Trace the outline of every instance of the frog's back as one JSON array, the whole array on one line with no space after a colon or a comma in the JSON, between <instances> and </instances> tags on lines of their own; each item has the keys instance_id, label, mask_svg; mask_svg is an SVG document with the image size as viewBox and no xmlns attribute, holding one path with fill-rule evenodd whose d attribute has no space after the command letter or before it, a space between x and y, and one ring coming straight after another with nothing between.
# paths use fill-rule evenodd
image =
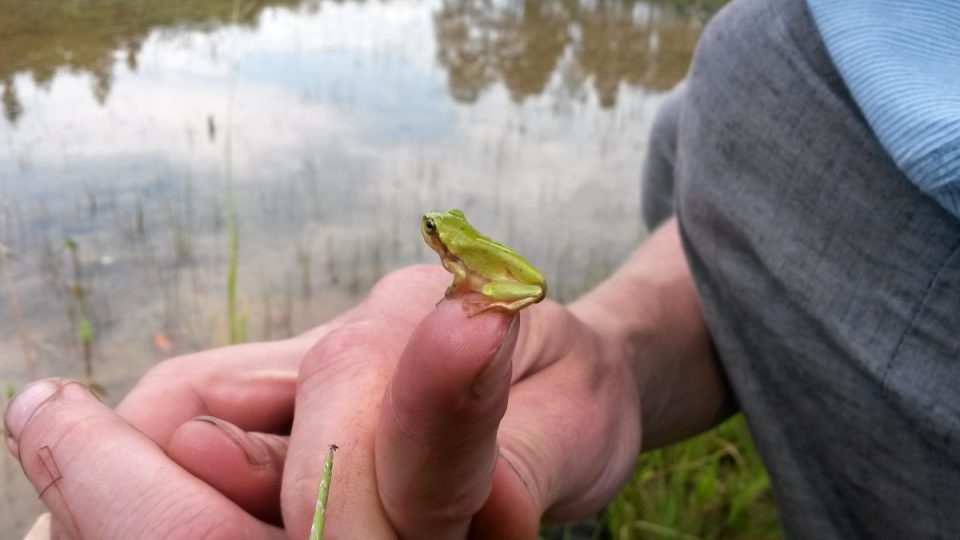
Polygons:
<instances>
[{"instance_id":1,"label":"frog's back","mask_svg":"<svg viewBox=\"0 0 960 540\"><path fill-rule=\"evenodd\" d=\"M488 277L493 278L512 279L523 283L536 284L542 283L544 279L542 273L521 255L508 246L479 233L477 239L469 246L463 246L460 250L461 258L468 267L480 267L488 269Z\"/></svg>"}]
</instances>

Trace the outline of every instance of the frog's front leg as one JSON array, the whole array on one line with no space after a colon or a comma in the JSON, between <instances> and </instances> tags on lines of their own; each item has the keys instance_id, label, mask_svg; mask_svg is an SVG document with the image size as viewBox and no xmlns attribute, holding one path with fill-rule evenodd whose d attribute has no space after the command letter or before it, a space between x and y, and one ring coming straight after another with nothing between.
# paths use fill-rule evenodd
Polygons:
<instances>
[{"instance_id":1,"label":"frog's front leg","mask_svg":"<svg viewBox=\"0 0 960 540\"><path fill-rule=\"evenodd\" d=\"M443 259L442 265L445 269L453 274L453 281L445 292L445 297L448 298L455 296L460 293L465 292L466 288L469 284L466 271L463 265L459 260L453 259Z\"/></svg>"},{"instance_id":2,"label":"frog's front leg","mask_svg":"<svg viewBox=\"0 0 960 540\"><path fill-rule=\"evenodd\" d=\"M533 304L541 300L545 293L543 286L537 285L520 283L513 281L492 281L484 284L481 291L483 298L479 300L464 301L463 307L469 317L491 309L497 309L509 312L516 312L525 307Z\"/></svg>"}]
</instances>

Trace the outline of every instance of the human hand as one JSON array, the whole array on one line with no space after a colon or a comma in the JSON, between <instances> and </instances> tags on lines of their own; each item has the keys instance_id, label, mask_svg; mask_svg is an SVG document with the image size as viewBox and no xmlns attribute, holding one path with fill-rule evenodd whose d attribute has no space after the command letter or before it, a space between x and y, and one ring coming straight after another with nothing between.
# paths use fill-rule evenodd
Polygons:
<instances>
[{"instance_id":1,"label":"human hand","mask_svg":"<svg viewBox=\"0 0 960 540\"><path fill-rule=\"evenodd\" d=\"M470 531L478 537L523 538L534 537L541 514L560 519L586 514L605 504L628 475L640 443L636 384L617 347L558 305L546 302L520 314L524 328L513 362L496 363L497 350L506 358L516 334L505 315L493 313L465 319L457 301L443 302L433 313L433 300L450 277L434 268L418 267L385 277L362 305L307 336L283 342L227 348L173 360L152 371L118 408L118 417L73 385L60 386L55 398L44 402L25 426L21 423L31 408L27 400L15 400L7 423L27 472L68 536L117 537L224 535L267 537L281 533L253 517L275 521L281 505L290 537L306 537L326 444L339 444L328 513L329 537L463 537ZM259 433L275 431L290 421L296 371L308 343L320 339L299 367L300 387L282 498L276 498L286 448L282 439ZM487 365L495 375L478 395L474 381ZM43 461L55 454L60 473L54 482ZM217 416L217 422L191 420L200 414ZM504 416L508 389L512 400Z\"/></svg>"},{"instance_id":2,"label":"human hand","mask_svg":"<svg viewBox=\"0 0 960 540\"><path fill-rule=\"evenodd\" d=\"M562 520L590 514L606 504L628 477L639 449L639 415L635 385L628 367L614 356L622 352L604 342L565 308L553 302L540 303L512 318L496 312L466 318L459 299L441 302L433 311L433 300L450 276L431 267L408 269L388 277L370 295L381 320L361 316L362 325L347 325L320 341L304 359L283 489L284 518L291 538L307 535L324 451L330 442L338 445L327 515L327 533L334 538L465 538L534 538L542 516ZM409 312L411 273L421 273L427 281L426 318L397 325L402 316L393 309Z\"/></svg>"},{"instance_id":3,"label":"human hand","mask_svg":"<svg viewBox=\"0 0 960 540\"><path fill-rule=\"evenodd\" d=\"M172 359L151 370L113 412L82 384L64 379L49 379L30 384L10 403L5 419L8 449L21 461L24 471L53 515L52 534L37 537L70 538L230 537L241 538L284 538L283 530L266 523L279 523L279 481L286 449L286 438L269 433L288 429L295 392L297 365L312 342L296 340L223 348Z\"/></svg>"}]
</instances>

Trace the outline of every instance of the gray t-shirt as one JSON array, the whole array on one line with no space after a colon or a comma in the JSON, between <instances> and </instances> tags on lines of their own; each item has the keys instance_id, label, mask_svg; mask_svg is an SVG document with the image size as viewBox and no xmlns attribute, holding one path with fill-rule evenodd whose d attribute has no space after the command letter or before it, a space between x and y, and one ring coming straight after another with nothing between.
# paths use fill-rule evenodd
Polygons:
<instances>
[{"instance_id":1,"label":"gray t-shirt","mask_svg":"<svg viewBox=\"0 0 960 540\"><path fill-rule=\"evenodd\" d=\"M803 0L743 0L726 7L707 26L686 82L673 93L655 125L644 185L644 210L650 226L676 209L687 255L717 352L771 475L785 533L793 538L960 538L960 221L909 182L877 141L833 67Z\"/></svg>"}]
</instances>

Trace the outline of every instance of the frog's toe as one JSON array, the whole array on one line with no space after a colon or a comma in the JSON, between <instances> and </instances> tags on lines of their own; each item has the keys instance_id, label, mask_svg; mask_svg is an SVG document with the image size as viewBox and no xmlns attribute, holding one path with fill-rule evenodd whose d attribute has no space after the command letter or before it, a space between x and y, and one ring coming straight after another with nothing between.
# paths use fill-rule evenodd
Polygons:
<instances>
[{"instance_id":1,"label":"frog's toe","mask_svg":"<svg viewBox=\"0 0 960 540\"><path fill-rule=\"evenodd\" d=\"M490 303L479 300L464 300L462 303L462 307L467 316L468 317L472 317L490 309L495 307L495 305Z\"/></svg>"}]
</instances>

